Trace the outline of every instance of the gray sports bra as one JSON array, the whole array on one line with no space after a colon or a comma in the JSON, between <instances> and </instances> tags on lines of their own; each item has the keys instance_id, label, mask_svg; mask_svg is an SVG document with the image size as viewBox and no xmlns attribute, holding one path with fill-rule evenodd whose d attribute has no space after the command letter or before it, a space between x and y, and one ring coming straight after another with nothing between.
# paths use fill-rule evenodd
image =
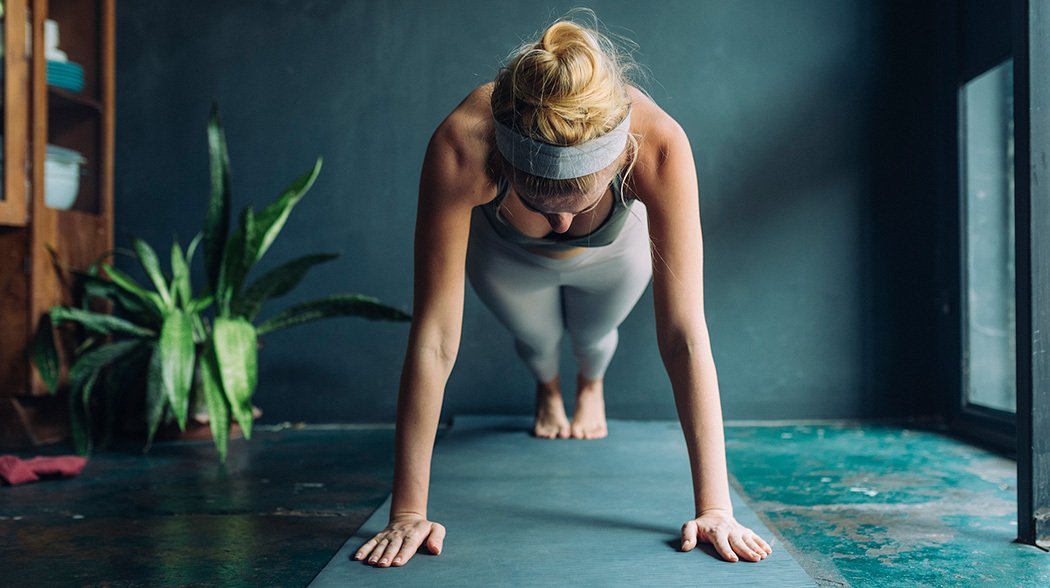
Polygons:
<instances>
[{"instance_id":1,"label":"gray sports bra","mask_svg":"<svg viewBox=\"0 0 1050 588\"><path fill-rule=\"evenodd\" d=\"M579 247L601 247L611 244L622 230L634 199L625 200L622 195L621 189L622 181L618 174L611 184L613 199L613 207L606 219L596 230L586 235L574 236L552 233L538 238L526 236L501 216L500 209L510 190L509 182L504 178L500 178L497 185L498 189L497 195L492 201L481 206L483 212L488 221L500 237L512 243L525 247L536 247L551 250L561 251Z\"/></svg>"}]
</instances>

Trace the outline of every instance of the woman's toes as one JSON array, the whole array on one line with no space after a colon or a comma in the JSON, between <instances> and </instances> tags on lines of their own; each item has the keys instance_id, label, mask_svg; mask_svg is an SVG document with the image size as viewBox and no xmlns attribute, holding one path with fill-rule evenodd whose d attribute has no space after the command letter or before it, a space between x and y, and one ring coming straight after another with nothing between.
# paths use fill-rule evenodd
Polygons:
<instances>
[{"instance_id":1,"label":"woman's toes","mask_svg":"<svg viewBox=\"0 0 1050 588\"><path fill-rule=\"evenodd\" d=\"M561 425L559 424L545 424L535 424L533 431L535 437L547 439L564 438L568 436L569 426L568 424Z\"/></svg>"}]
</instances>

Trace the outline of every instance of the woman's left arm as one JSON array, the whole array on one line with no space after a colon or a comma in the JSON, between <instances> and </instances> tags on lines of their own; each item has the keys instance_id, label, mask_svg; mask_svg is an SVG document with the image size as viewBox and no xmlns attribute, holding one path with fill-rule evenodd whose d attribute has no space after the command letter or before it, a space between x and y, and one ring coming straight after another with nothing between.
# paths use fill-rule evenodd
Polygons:
<instances>
[{"instance_id":1,"label":"woman's left arm","mask_svg":"<svg viewBox=\"0 0 1050 588\"><path fill-rule=\"evenodd\" d=\"M671 381L676 407L687 446L693 481L696 517L682 526L682 551L690 551L700 542L710 542L724 559L759 561L772 552L769 545L749 529L739 524L733 516L729 493L723 426L717 377L704 310L703 283L703 253L697 176L689 141L681 127L666 114L654 123L653 132L646 132L643 149L648 152L633 175L635 191L647 208L653 260L653 286L659 351Z\"/></svg>"}]
</instances>

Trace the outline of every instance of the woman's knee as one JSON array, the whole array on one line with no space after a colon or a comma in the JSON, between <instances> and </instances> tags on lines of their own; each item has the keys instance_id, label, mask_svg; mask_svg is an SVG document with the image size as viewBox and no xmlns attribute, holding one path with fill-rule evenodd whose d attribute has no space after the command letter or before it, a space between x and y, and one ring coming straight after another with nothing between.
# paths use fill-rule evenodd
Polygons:
<instances>
[{"instance_id":1,"label":"woman's knee","mask_svg":"<svg viewBox=\"0 0 1050 588\"><path fill-rule=\"evenodd\" d=\"M602 379L610 363L618 345L618 330L614 329L603 336L585 340L573 339L573 349L579 373L589 379Z\"/></svg>"},{"instance_id":2,"label":"woman's knee","mask_svg":"<svg viewBox=\"0 0 1050 588\"><path fill-rule=\"evenodd\" d=\"M609 356L611 357L618 345L618 329L615 328L603 334L586 336L581 336L577 334L572 334L571 337L573 351L578 360L582 358Z\"/></svg>"}]
</instances>

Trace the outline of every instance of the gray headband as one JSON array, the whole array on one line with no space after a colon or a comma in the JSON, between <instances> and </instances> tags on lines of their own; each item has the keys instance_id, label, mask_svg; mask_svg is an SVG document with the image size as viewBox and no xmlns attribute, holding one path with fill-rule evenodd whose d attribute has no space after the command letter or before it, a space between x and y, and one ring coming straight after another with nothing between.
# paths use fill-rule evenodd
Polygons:
<instances>
[{"instance_id":1,"label":"gray headband","mask_svg":"<svg viewBox=\"0 0 1050 588\"><path fill-rule=\"evenodd\" d=\"M571 146L559 146L534 140L518 133L502 123L495 121L495 136L498 149L511 165L517 169L535 176L559 180L586 176L601 170L608 166L618 158L626 146L630 127L630 110L617 127L605 134L582 144Z\"/></svg>"}]
</instances>

